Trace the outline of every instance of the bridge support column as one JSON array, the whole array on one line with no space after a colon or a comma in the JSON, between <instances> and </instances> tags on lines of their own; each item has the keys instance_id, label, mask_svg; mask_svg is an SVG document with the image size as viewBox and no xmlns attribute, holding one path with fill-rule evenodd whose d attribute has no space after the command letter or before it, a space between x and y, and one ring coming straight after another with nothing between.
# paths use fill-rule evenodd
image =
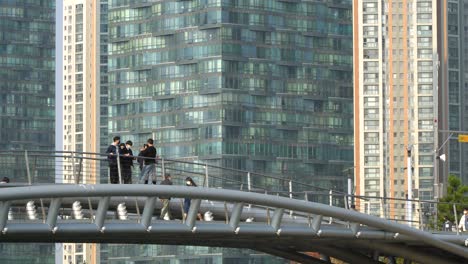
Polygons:
<instances>
[{"instance_id":1,"label":"bridge support column","mask_svg":"<svg viewBox=\"0 0 468 264\"><path fill-rule=\"evenodd\" d=\"M6 225L8 218L8 214L10 207L11 202L9 201L3 201L5 202L0 202L0 231L3 231Z\"/></svg>"},{"instance_id":2,"label":"bridge support column","mask_svg":"<svg viewBox=\"0 0 468 264\"><path fill-rule=\"evenodd\" d=\"M53 232L56 232L53 230L56 230L56 224L58 215L61 205L61 199L59 198L54 198L52 200L48 211L46 223L48 224Z\"/></svg>"},{"instance_id":3,"label":"bridge support column","mask_svg":"<svg viewBox=\"0 0 468 264\"><path fill-rule=\"evenodd\" d=\"M195 231L194 226L195 228L195 223L198 215L201 202L201 200L199 199L195 199L191 201L191 203L188 214L187 213L186 225L193 231Z\"/></svg>"},{"instance_id":4,"label":"bridge support column","mask_svg":"<svg viewBox=\"0 0 468 264\"><path fill-rule=\"evenodd\" d=\"M145 203L141 220L141 224L148 230L148 229L151 224L151 220L153 215L156 202L156 197L148 197Z\"/></svg>"},{"instance_id":5,"label":"bridge support column","mask_svg":"<svg viewBox=\"0 0 468 264\"><path fill-rule=\"evenodd\" d=\"M244 208L244 203L236 203L233 207L229 223L229 225L236 233L240 230L238 230L241 214L242 216L243 206Z\"/></svg>"},{"instance_id":6,"label":"bridge support column","mask_svg":"<svg viewBox=\"0 0 468 264\"><path fill-rule=\"evenodd\" d=\"M96 214L96 219L95 221L96 225L101 232L103 232L105 228L104 229L104 224L107 212L109 205L110 197L102 197L99 202Z\"/></svg>"},{"instance_id":7,"label":"bridge support column","mask_svg":"<svg viewBox=\"0 0 468 264\"><path fill-rule=\"evenodd\" d=\"M284 212L284 209L282 208L276 208L276 209L272 218L271 225L274 229L277 235L280 235L281 229L281 223Z\"/></svg>"}]
</instances>

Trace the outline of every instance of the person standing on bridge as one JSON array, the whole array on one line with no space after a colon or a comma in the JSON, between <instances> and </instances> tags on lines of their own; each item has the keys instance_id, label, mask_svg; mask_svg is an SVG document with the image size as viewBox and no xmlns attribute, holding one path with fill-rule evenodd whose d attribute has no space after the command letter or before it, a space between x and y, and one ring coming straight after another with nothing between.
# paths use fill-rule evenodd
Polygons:
<instances>
[{"instance_id":1,"label":"person standing on bridge","mask_svg":"<svg viewBox=\"0 0 468 264\"><path fill-rule=\"evenodd\" d=\"M154 146L154 142L151 138L147 140L147 148L144 148L140 149L140 153L139 155L144 158L144 166L142 172L141 170L140 179L140 183L148 184L149 180L149 176L151 175L153 185L154 184L156 184L156 166L155 168L156 158L157 152Z\"/></svg>"},{"instance_id":2,"label":"person standing on bridge","mask_svg":"<svg viewBox=\"0 0 468 264\"><path fill-rule=\"evenodd\" d=\"M120 152L121 170L121 174L123 179L123 183L126 184L131 184L132 182L132 175L133 159L134 159L132 150L131 149L132 143L133 145L132 141L127 141L125 144L123 143L120 144Z\"/></svg>"},{"instance_id":3,"label":"person standing on bridge","mask_svg":"<svg viewBox=\"0 0 468 264\"><path fill-rule=\"evenodd\" d=\"M119 182L118 165L117 160L118 150L119 152L120 137L116 135L113 139L113 143L110 145L106 151L108 155L107 160L108 158L109 169L110 183L113 184L118 184Z\"/></svg>"},{"instance_id":4,"label":"person standing on bridge","mask_svg":"<svg viewBox=\"0 0 468 264\"><path fill-rule=\"evenodd\" d=\"M170 197L159 197L163 205L161 211L160 215L160 219L169 220L171 220L170 206ZM173 185L172 181L171 180L171 176L169 173L165 173L164 178L164 180L159 184L162 185Z\"/></svg>"},{"instance_id":5,"label":"person standing on bridge","mask_svg":"<svg viewBox=\"0 0 468 264\"><path fill-rule=\"evenodd\" d=\"M138 152L137 162L139 165L140 173L143 169L144 165L144 158L141 157L141 149L145 150L148 146L147 144L144 144L142 148L141 147L139 154Z\"/></svg>"},{"instance_id":6,"label":"person standing on bridge","mask_svg":"<svg viewBox=\"0 0 468 264\"><path fill-rule=\"evenodd\" d=\"M464 208L462 218L461 216L459 224L458 226L460 230L464 232L468 231L468 208Z\"/></svg>"}]
</instances>

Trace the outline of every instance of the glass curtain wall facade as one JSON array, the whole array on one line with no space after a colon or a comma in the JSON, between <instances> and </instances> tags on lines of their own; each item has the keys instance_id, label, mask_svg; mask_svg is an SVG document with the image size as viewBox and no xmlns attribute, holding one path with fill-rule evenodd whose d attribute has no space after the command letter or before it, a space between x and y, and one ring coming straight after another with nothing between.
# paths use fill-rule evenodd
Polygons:
<instances>
[{"instance_id":1,"label":"glass curtain wall facade","mask_svg":"<svg viewBox=\"0 0 468 264\"><path fill-rule=\"evenodd\" d=\"M55 1L42 1L24 0L12 1L0 1L0 141L3 150L15 150L19 151L30 150L54 150L55 100ZM0 177L6 176L17 182L27 182L26 171L15 164L24 164L24 153L21 158L15 159L14 157L6 158L0 157L1 170ZM54 175L48 170L38 170L32 181L54 182ZM49 168L54 166L43 166Z\"/></svg>"},{"instance_id":2,"label":"glass curtain wall facade","mask_svg":"<svg viewBox=\"0 0 468 264\"><path fill-rule=\"evenodd\" d=\"M149 138L154 138L160 155L167 158L187 158L216 165L270 174L343 191L346 187L345 169L352 167L353 162L352 97L352 42L351 1L288 1L268 0L230 1L224 0L148 1L110 0L109 5L109 139L118 134L123 140L132 140L135 146L140 146ZM198 256L207 255L201 259L211 258L214 263L221 263L208 255L222 251L215 249L180 247L156 247L132 251L148 250L150 256L172 254L184 257L188 251ZM252 255L240 252L231 258L233 250L225 250L221 257L224 262L246 263ZM110 261L114 255L124 256L109 245L107 257ZM253 178L254 184L262 181L262 177Z\"/></svg>"},{"instance_id":3,"label":"glass curtain wall facade","mask_svg":"<svg viewBox=\"0 0 468 264\"><path fill-rule=\"evenodd\" d=\"M108 79L107 75L108 69L108 0L100 0L99 15L99 45L100 53L99 51L100 60L98 64L100 68L99 69L100 77L99 75L100 89L100 101L99 103L100 107L99 111L100 121L100 153L105 153L106 150L109 143L108 140L108 107L107 103L108 97ZM107 167L103 170L107 173Z\"/></svg>"},{"instance_id":4,"label":"glass curtain wall facade","mask_svg":"<svg viewBox=\"0 0 468 264\"><path fill-rule=\"evenodd\" d=\"M263 172L302 181L313 181L315 185L344 190L343 169L352 166L352 54L351 1L238 1L204 0L180 1L134 1L110 0L109 21L109 134L132 140L141 146L150 136L156 139L158 151L164 157L191 157L197 160L232 168Z\"/></svg>"},{"instance_id":5,"label":"glass curtain wall facade","mask_svg":"<svg viewBox=\"0 0 468 264\"><path fill-rule=\"evenodd\" d=\"M467 83L468 75L467 61L466 57L468 53L466 48L468 39L468 0L449 0L445 5L441 5L441 14L446 16L446 24L442 27L446 28L446 34L440 37L444 40L445 45L441 53L445 55L445 59L449 62L445 65L444 70L447 74L444 83L448 89L448 94L447 98L448 104L448 129L452 131L468 131L468 87ZM446 167L448 167L448 174L456 175L461 177L464 184L468 183L468 146L464 143L458 142L458 134L456 133L450 138L448 149L444 149L448 155ZM445 176L441 179L442 183L447 181L446 168L440 172ZM445 132L440 140L444 140L449 137L450 132ZM461 134L468 134L468 132L461 132Z\"/></svg>"},{"instance_id":6,"label":"glass curtain wall facade","mask_svg":"<svg viewBox=\"0 0 468 264\"><path fill-rule=\"evenodd\" d=\"M3 150L17 151L18 155L10 156L0 156L0 178L6 176L10 178L11 182L29 182L25 170L25 150L37 150L52 151L56 148L54 135L55 127L55 0L38 1L34 0L2 0L0 4L0 142ZM1 243L0 248L0 263L54 263L54 255L55 249L53 244L11 244ZM35 167L32 172L32 181L36 183L54 182L53 160L43 159L40 166Z\"/></svg>"}]
</instances>

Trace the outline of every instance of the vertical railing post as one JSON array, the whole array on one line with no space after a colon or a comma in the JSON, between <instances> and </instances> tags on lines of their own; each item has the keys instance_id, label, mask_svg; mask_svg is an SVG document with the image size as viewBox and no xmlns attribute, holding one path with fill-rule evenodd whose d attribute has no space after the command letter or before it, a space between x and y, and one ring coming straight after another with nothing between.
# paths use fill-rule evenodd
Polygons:
<instances>
[{"instance_id":1,"label":"vertical railing post","mask_svg":"<svg viewBox=\"0 0 468 264\"><path fill-rule=\"evenodd\" d=\"M292 180L290 180L289 183L289 196L291 200L293 197L293 191ZM290 215L292 218L293 212L293 210L290 210Z\"/></svg>"},{"instance_id":2,"label":"vertical railing post","mask_svg":"<svg viewBox=\"0 0 468 264\"><path fill-rule=\"evenodd\" d=\"M80 182L81 175L83 163L83 158L82 156L79 160L78 166L78 170L76 174L75 181L76 184L79 184Z\"/></svg>"},{"instance_id":3,"label":"vertical railing post","mask_svg":"<svg viewBox=\"0 0 468 264\"><path fill-rule=\"evenodd\" d=\"M293 196L293 191L292 182L290 179L289 184L289 196L292 200Z\"/></svg>"},{"instance_id":4,"label":"vertical railing post","mask_svg":"<svg viewBox=\"0 0 468 264\"><path fill-rule=\"evenodd\" d=\"M117 144L116 148L117 162L118 171L119 183L120 184L122 184L123 183L121 171L120 156L120 148Z\"/></svg>"},{"instance_id":5,"label":"vertical railing post","mask_svg":"<svg viewBox=\"0 0 468 264\"><path fill-rule=\"evenodd\" d=\"M205 175L206 187L209 188L209 179L208 168L208 164L205 164Z\"/></svg>"},{"instance_id":6,"label":"vertical railing post","mask_svg":"<svg viewBox=\"0 0 468 264\"><path fill-rule=\"evenodd\" d=\"M331 189L329 192L329 205L332 206L333 206L333 192ZM332 224L333 220L333 219L331 216L329 219L329 224Z\"/></svg>"},{"instance_id":7,"label":"vertical railing post","mask_svg":"<svg viewBox=\"0 0 468 264\"><path fill-rule=\"evenodd\" d=\"M247 172L247 180L248 190L250 193L251 189L251 176L250 172Z\"/></svg>"},{"instance_id":8,"label":"vertical railing post","mask_svg":"<svg viewBox=\"0 0 468 264\"><path fill-rule=\"evenodd\" d=\"M165 178L165 162L163 157L161 157L161 172L162 180L166 179Z\"/></svg>"},{"instance_id":9,"label":"vertical railing post","mask_svg":"<svg viewBox=\"0 0 468 264\"><path fill-rule=\"evenodd\" d=\"M72 172L73 176L75 180L75 182L77 182L77 180L78 182L76 173L75 160L75 156L74 152L71 152L71 156Z\"/></svg>"},{"instance_id":10,"label":"vertical railing post","mask_svg":"<svg viewBox=\"0 0 468 264\"><path fill-rule=\"evenodd\" d=\"M423 212L422 211L421 202L422 201L418 200L419 214L419 229L424 230Z\"/></svg>"},{"instance_id":11,"label":"vertical railing post","mask_svg":"<svg viewBox=\"0 0 468 264\"><path fill-rule=\"evenodd\" d=\"M457 212L456 205L454 202L453 207L454 217L456 229L457 235L459 235L458 221ZM434 205L437 206L437 205L438 204Z\"/></svg>"},{"instance_id":12,"label":"vertical railing post","mask_svg":"<svg viewBox=\"0 0 468 264\"><path fill-rule=\"evenodd\" d=\"M383 197L382 200L383 200L384 212L384 217L385 219L389 218L388 213L389 213L388 210L388 203L386 197Z\"/></svg>"},{"instance_id":13,"label":"vertical railing post","mask_svg":"<svg viewBox=\"0 0 468 264\"><path fill-rule=\"evenodd\" d=\"M380 199L381 215L383 215L384 219L386 218L385 209L384 205L385 207L384 199L382 196Z\"/></svg>"},{"instance_id":14,"label":"vertical railing post","mask_svg":"<svg viewBox=\"0 0 468 264\"><path fill-rule=\"evenodd\" d=\"M311 215L309 212L307 215L308 220L307 218L308 222L308 226L311 227ZM308 194L306 190L305 194L304 201L308 201L306 202L310 201L308 199Z\"/></svg>"},{"instance_id":15,"label":"vertical railing post","mask_svg":"<svg viewBox=\"0 0 468 264\"><path fill-rule=\"evenodd\" d=\"M26 169L28 181L29 185L33 184L32 183L30 171L29 164L28 152L29 151L25 150L25 157Z\"/></svg>"}]
</instances>

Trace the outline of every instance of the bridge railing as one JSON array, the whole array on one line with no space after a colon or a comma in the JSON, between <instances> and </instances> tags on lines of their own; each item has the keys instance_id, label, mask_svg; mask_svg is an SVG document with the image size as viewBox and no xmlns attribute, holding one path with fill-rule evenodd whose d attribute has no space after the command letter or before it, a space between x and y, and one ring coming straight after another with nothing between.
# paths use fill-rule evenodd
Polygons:
<instances>
[{"instance_id":1,"label":"bridge railing","mask_svg":"<svg viewBox=\"0 0 468 264\"><path fill-rule=\"evenodd\" d=\"M332 190L293 180L254 172L232 169L204 163L189 158L183 159L170 159L158 157L157 160L155 176L159 183L165 174L170 172L174 185L185 185L185 177L192 177L198 185L213 188L221 188L270 194L302 200L322 203L345 208L407 224L418 228L427 229L434 228L442 230L442 226L434 225L434 214L437 204L432 201L413 200L378 197L353 196L336 190ZM64 151L0 151L0 164L2 168L0 172L0 179L8 176L11 180L11 184L27 184L31 185L48 183L79 184L83 183L92 184L109 183L108 155L100 153ZM133 183L138 183L140 172L138 160L144 160L145 158L134 155L131 168ZM449 204L455 208L453 216L454 222L459 218L461 204ZM120 155L117 160L119 168L123 166ZM409 218L408 205L413 208ZM119 179L122 184L121 169L119 171Z\"/></svg>"},{"instance_id":2,"label":"bridge railing","mask_svg":"<svg viewBox=\"0 0 468 264\"><path fill-rule=\"evenodd\" d=\"M9 177L13 183L31 184L52 183L73 183L77 184L84 183L90 184L109 183L108 155L101 153L62 151L0 151L0 163L5 169L0 172L0 178ZM165 173L171 173L174 184L183 184L186 177L192 177L199 186L253 191L257 192L272 191L285 191L289 192L298 191L328 191L328 189L290 179L254 172L232 169L195 161L191 159L170 159L157 157L155 176L160 183ZM126 158L133 158L131 169L133 183L138 183L140 174L139 159L144 160L144 157L139 157L135 155ZM117 159L119 167L123 167L122 160L123 156ZM122 184L121 169L119 171L119 179Z\"/></svg>"}]
</instances>

